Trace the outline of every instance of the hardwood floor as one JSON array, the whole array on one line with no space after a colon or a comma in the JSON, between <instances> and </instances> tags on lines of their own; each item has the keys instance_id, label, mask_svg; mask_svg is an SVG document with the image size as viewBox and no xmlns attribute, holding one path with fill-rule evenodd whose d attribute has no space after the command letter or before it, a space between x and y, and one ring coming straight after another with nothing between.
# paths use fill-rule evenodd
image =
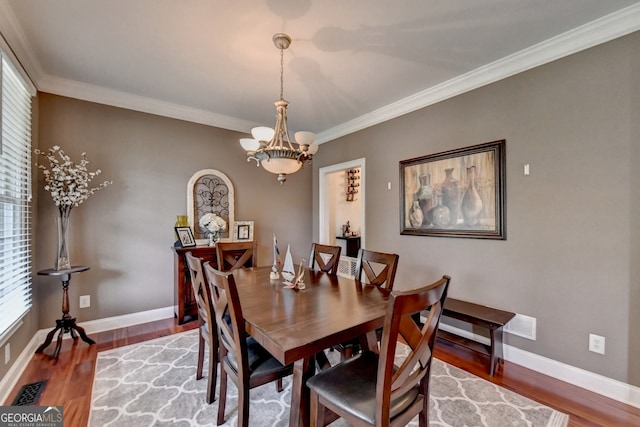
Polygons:
<instances>
[{"instance_id":1,"label":"hardwood floor","mask_svg":"<svg viewBox=\"0 0 640 427\"><path fill-rule=\"evenodd\" d=\"M93 372L98 352L196 328L196 321L179 326L173 318L150 323L94 334L90 337L96 341L96 345L90 346L81 341L65 340L57 361L49 356L56 344L49 345L44 354L35 354L5 404L11 404L23 385L47 379L47 384L38 401L37 405L64 405L65 427L81 427L87 425L93 384ZM435 353L436 357L446 362L570 415L569 427L588 426L640 426L640 409L604 397L508 362L493 377L489 377L487 371L488 358L458 346L438 341Z\"/></svg>"}]
</instances>

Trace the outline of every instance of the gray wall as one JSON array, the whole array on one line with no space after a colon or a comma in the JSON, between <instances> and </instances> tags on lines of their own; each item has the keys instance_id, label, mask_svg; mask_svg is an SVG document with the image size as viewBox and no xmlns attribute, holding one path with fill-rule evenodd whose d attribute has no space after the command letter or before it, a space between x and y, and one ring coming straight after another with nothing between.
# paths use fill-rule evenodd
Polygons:
<instances>
[{"instance_id":1,"label":"gray wall","mask_svg":"<svg viewBox=\"0 0 640 427\"><path fill-rule=\"evenodd\" d=\"M322 145L314 161L314 236L318 236L318 168L366 156L366 231L368 249L398 252L400 259L396 287L409 288L429 283L446 273L452 276L450 296L506 309L537 318L537 341L507 335L507 344L628 383L640 385L640 343L634 325L639 324L638 217L640 212L637 165L640 160L639 143L640 33L620 39ZM507 140L507 241L496 241L399 235L399 160L500 139ZM589 332L606 337L606 356L588 352ZM531 176L523 176L523 164L531 165Z\"/></svg>"},{"instance_id":2,"label":"gray wall","mask_svg":"<svg viewBox=\"0 0 640 427\"><path fill-rule=\"evenodd\" d=\"M80 322L171 306L174 302L173 263L174 224L178 214L186 214L186 185L193 172L207 168L219 169L234 183L236 198L236 220L255 220L255 237L259 244L258 264L270 265L272 261L272 233L276 232L281 247L291 243L294 260L308 256L312 237L311 186L311 168L307 167L289 178L284 186L279 185L275 176L247 161L238 141L240 133L47 94L39 94L35 107L34 144L43 149L59 144L74 160L79 160L81 152L87 152L90 170L101 169L103 173L94 181L113 180L114 184L98 192L70 213L70 257L73 265L85 264L91 267L89 271L73 276L70 287L70 311ZM61 316L61 285L57 279L34 275L34 306L24 325L11 339L14 360L38 329L52 328ZM35 246L33 264L34 271L53 267L56 245L55 217L57 211L49 195L42 187L42 176L37 176L34 211ZM91 295L91 308L78 309L79 295ZM0 366L0 374L4 375L12 364Z\"/></svg>"}]
</instances>

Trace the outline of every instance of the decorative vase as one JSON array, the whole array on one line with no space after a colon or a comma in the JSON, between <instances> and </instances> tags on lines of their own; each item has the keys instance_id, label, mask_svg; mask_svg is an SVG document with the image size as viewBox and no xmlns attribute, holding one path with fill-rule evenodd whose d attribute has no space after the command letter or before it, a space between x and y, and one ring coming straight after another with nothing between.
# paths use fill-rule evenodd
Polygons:
<instances>
[{"instance_id":1,"label":"decorative vase","mask_svg":"<svg viewBox=\"0 0 640 427\"><path fill-rule=\"evenodd\" d=\"M419 200L414 200L414 201L409 213L409 221L412 228L419 228L422 226L424 218L423 212L419 204Z\"/></svg>"},{"instance_id":2,"label":"decorative vase","mask_svg":"<svg viewBox=\"0 0 640 427\"><path fill-rule=\"evenodd\" d=\"M220 240L221 234L219 231L217 232L210 232L209 235L209 246L215 246L216 243Z\"/></svg>"},{"instance_id":3,"label":"decorative vase","mask_svg":"<svg viewBox=\"0 0 640 427\"><path fill-rule=\"evenodd\" d=\"M176 227L185 226L189 226L188 219L187 215L177 215L177 220L175 224Z\"/></svg>"},{"instance_id":4,"label":"decorative vase","mask_svg":"<svg viewBox=\"0 0 640 427\"><path fill-rule=\"evenodd\" d=\"M415 193L415 198L419 203L420 207L422 210L423 221L423 225L427 226L429 223L424 223L424 222L428 217L428 212L434 205L434 192L430 182L431 179L430 174L420 175L419 177L421 188Z\"/></svg>"},{"instance_id":5,"label":"decorative vase","mask_svg":"<svg viewBox=\"0 0 640 427\"><path fill-rule=\"evenodd\" d=\"M446 175L444 180L441 184L442 198L442 203L450 210L450 225L456 225L458 221L460 209L460 189L458 180L452 176L454 168L448 168L444 170Z\"/></svg>"},{"instance_id":6,"label":"decorative vase","mask_svg":"<svg viewBox=\"0 0 640 427\"><path fill-rule=\"evenodd\" d=\"M437 196L438 201L437 205L430 209L429 214L429 220L434 226L439 228L443 228L447 227L450 223L451 218L450 213L450 209L442 203L442 195Z\"/></svg>"},{"instance_id":7,"label":"decorative vase","mask_svg":"<svg viewBox=\"0 0 640 427\"><path fill-rule=\"evenodd\" d=\"M57 234L57 255L55 263L55 270L62 270L71 268L71 266L67 242L67 234L69 223L69 219L71 208L70 206L68 207L59 207L59 214L56 218Z\"/></svg>"},{"instance_id":8,"label":"decorative vase","mask_svg":"<svg viewBox=\"0 0 640 427\"><path fill-rule=\"evenodd\" d=\"M465 225L473 226L478 224L478 218L483 206L482 200L476 188L475 180L476 166L471 166L467 168L467 178L468 186L462 198L461 209Z\"/></svg>"}]
</instances>

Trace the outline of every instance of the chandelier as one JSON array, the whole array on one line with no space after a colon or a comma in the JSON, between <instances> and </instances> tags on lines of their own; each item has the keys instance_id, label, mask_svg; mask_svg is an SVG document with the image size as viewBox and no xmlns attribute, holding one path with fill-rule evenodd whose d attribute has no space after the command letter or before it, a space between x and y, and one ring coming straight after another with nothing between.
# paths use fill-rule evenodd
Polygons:
<instances>
[{"instance_id":1,"label":"chandelier","mask_svg":"<svg viewBox=\"0 0 640 427\"><path fill-rule=\"evenodd\" d=\"M286 180L288 175L296 172L302 168L305 163L310 163L313 156L318 151L318 145L314 143L316 134L306 131L299 131L294 134L295 140L290 137L287 122L287 108L289 103L283 99L283 89L284 83L283 76L284 50L291 45L291 38L287 34L278 33L273 36L274 45L280 50L280 99L275 101L276 113L276 121L274 129L262 126L253 128L251 132L253 138L240 138L240 144L247 153L247 161L255 160L258 167L261 165L268 172L278 175L277 179L282 186Z\"/></svg>"}]
</instances>

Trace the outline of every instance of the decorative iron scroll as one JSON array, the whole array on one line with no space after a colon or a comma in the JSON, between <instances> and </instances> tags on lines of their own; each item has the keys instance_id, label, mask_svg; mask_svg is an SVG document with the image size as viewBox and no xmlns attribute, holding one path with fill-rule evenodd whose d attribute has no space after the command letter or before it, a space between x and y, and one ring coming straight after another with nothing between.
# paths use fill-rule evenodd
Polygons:
<instances>
[{"instance_id":1,"label":"decorative iron scroll","mask_svg":"<svg viewBox=\"0 0 640 427\"><path fill-rule=\"evenodd\" d=\"M226 175L219 171L212 169L206 169L196 172L191 178L187 186L187 208L189 223L193 229L196 240L200 243L206 242L207 233L199 224L199 220L204 214L213 213L223 218L227 223L227 230L222 234L222 238L229 237L234 223L235 204L234 189L232 183Z\"/></svg>"}]
</instances>

